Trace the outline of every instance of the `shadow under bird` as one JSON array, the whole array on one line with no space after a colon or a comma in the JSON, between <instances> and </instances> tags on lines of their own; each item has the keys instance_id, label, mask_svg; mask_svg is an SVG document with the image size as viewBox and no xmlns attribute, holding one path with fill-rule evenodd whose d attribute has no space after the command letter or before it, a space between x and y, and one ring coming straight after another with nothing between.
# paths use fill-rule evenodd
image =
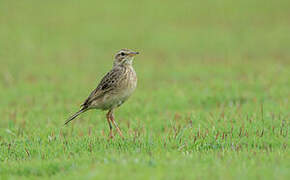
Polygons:
<instances>
[{"instance_id":1,"label":"shadow under bird","mask_svg":"<svg viewBox=\"0 0 290 180\"><path fill-rule=\"evenodd\" d=\"M112 128L112 124L114 125L117 131L121 137L123 137L122 133L120 129L115 121L114 114L114 109L122 105L130 96L134 91L136 87L137 83L137 78L136 73L132 65L134 57L140 52L135 52L128 49L121 49L115 56L114 60L113 67L102 79L96 89L93 90L89 96L84 102L81 106L81 109L69 118L65 123L65 125L71 121L84 112L93 109L107 110L108 112L106 115L107 121L109 125L110 130L109 137L112 138L113 136Z\"/></svg>"}]
</instances>

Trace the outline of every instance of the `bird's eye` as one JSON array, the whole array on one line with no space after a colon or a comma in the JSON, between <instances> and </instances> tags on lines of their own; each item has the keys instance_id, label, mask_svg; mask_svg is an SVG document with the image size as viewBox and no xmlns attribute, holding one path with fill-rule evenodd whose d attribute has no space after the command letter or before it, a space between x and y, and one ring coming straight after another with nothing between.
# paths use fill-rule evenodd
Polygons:
<instances>
[{"instance_id":1,"label":"bird's eye","mask_svg":"<svg viewBox=\"0 0 290 180\"><path fill-rule=\"evenodd\" d=\"M126 54L123 52L121 52L121 56L124 56Z\"/></svg>"}]
</instances>

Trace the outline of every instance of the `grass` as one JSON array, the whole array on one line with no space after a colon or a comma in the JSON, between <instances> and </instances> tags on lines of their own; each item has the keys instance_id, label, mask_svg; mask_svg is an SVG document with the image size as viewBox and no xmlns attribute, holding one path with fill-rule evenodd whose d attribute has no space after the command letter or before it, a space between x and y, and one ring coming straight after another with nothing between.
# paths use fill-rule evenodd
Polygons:
<instances>
[{"instance_id":1,"label":"grass","mask_svg":"<svg viewBox=\"0 0 290 180\"><path fill-rule=\"evenodd\" d=\"M76 1L11 1L5 0L0 2L0 115L0 179L141 179L290 179L290 161L288 149L289 137L290 44L289 1L285 0L273 1L186 1L127 1L118 2ZM63 127L64 122L78 107L96 85L101 77L111 68L113 52L125 47L139 50L142 54L136 58L134 65L138 75L138 87L135 94L116 112L116 118L125 136L124 141L117 136L114 140L108 140L108 127L103 111L89 111L67 127Z\"/></svg>"}]
</instances>

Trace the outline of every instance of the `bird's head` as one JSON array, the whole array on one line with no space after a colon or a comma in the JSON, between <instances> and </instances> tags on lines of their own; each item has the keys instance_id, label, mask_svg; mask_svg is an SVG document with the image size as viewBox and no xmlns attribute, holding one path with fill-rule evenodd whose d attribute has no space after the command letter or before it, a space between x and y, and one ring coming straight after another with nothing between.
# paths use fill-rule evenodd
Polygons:
<instances>
[{"instance_id":1,"label":"bird's head","mask_svg":"<svg viewBox=\"0 0 290 180\"><path fill-rule=\"evenodd\" d=\"M115 57L114 66L123 65L132 65L132 62L134 58L138 53L139 55L139 52L132 51L128 49L122 49L116 53Z\"/></svg>"}]
</instances>

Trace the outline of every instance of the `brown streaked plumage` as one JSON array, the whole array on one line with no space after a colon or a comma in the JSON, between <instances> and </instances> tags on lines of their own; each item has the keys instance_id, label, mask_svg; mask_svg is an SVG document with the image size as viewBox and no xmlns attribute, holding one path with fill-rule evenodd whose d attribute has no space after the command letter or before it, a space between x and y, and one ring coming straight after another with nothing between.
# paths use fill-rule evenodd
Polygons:
<instances>
[{"instance_id":1,"label":"brown streaked plumage","mask_svg":"<svg viewBox=\"0 0 290 180\"><path fill-rule=\"evenodd\" d=\"M133 60L135 55L140 54L137 52L135 52L128 49L121 49L115 56L114 64L112 70L105 75L99 84L96 89L93 90L89 96L84 102L81 106L80 110L69 118L64 124L67 124L74 119L79 115L84 112L91 109L95 109L108 110L107 116L108 125L109 123L110 132L109 136L112 138L113 137L112 130L112 123L116 128L120 136L123 137L122 133L114 119L114 114L113 116L114 109L118 107L124 103L130 96L134 91L136 87L137 83L137 77L132 65Z\"/></svg>"}]
</instances>

